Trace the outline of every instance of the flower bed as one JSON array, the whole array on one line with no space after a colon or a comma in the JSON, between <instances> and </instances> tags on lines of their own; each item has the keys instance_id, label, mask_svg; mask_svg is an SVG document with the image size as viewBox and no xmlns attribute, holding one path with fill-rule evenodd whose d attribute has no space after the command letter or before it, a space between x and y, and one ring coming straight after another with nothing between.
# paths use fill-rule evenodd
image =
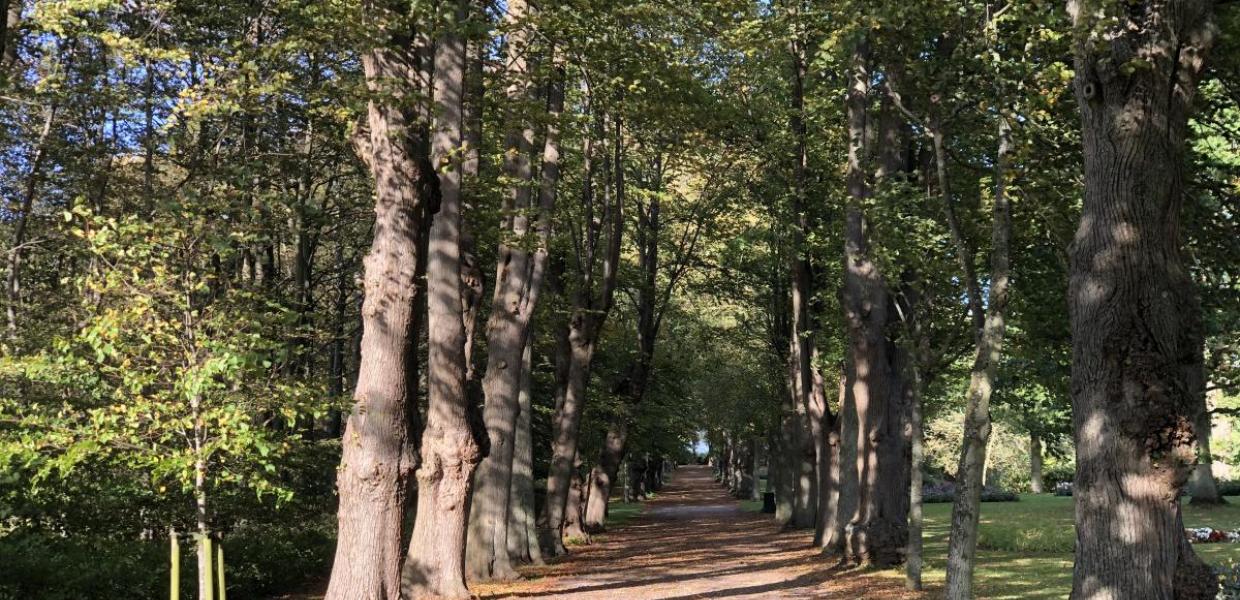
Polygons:
<instances>
[{"instance_id":1,"label":"flower bed","mask_svg":"<svg viewBox=\"0 0 1240 600\"><path fill-rule=\"evenodd\" d=\"M1208 527L1200 528L1189 528L1185 530L1190 542L1197 544L1206 543L1233 543L1240 542L1240 530L1226 531L1216 529Z\"/></svg>"}]
</instances>

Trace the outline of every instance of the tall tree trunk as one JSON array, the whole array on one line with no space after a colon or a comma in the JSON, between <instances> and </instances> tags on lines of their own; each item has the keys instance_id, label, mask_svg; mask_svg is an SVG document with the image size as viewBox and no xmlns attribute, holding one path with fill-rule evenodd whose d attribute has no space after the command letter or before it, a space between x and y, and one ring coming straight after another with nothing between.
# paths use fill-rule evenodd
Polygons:
<instances>
[{"instance_id":1,"label":"tall tree trunk","mask_svg":"<svg viewBox=\"0 0 1240 600\"><path fill-rule=\"evenodd\" d=\"M1204 386L1202 317L1194 283L1181 255L1180 213L1184 194L1186 136L1192 101L1216 33L1211 0L1084 3L1074 0L1069 3L1077 34L1075 91L1081 111L1085 183L1083 212L1070 254L1069 304L1073 344L1072 393L1077 466L1074 485L1077 539L1073 599L1145 598L1153 600L1214 598L1218 588L1217 577L1196 555L1183 532L1179 496L1196 456L1195 425ZM1105 6L1106 15L1118 15L1116 24L1100 21ZM1120 68L1137 62L1139 69Z\"/></svg>"},{"instance_id":2,"label":"tall tree trunk","mask_svg":"<svg viewBox=\"0 0 1240 600\"><path fill-rule=\"evenodd\" d=\"M659 326L657 299L657 278L659 267L660 202L656 194L647 204L639 202L637 207L638 225L635 236L639 254L641 278L637 295L637 325L638 351L622 386L625 403L609 424L596 466L592 469L586 483L588 499L583 526L588 533L599 533L604 529L610 495L626 451L630 422L638 406L644 397L651 372ZM661 173L656 178L655 191L661 191ZM660 161L656 169L662 171ZM669 286L674 286L674 276Z\"/></svg>"},{"instance_id":3,"label":"tall tree trunk","mask_svg":"<svg viewBox=\"0 0 1240 600\"><path fill-rule=\"evenodd\" d=\"M417 470L418 492L417 515L401 580L401 594L405 600L428 598L470 598L465 582L465 547L473 473L485 450L477 417L466 391L465 329L461 261L461 182L460 157L465 50L463 38L453 30L465 14L465 2L459 1L448 6L457 14L436 45L435 59L434 98L437 108L431 145L432 161L439 172L441 202L430 231L427 272L428 356L428 414L421 442L421 464Z\"/></svg>"},{"instance_id":4,"label":"tall tree trunk","mask_svg":"<svg viewBox=\"0 0 1240 600\"><path fill-rule=\"evenodd\" d=\"M813 542L816 547L824 548L828 537L828 527L831 521L831 512L834 508L831 498L832 493L837 493L836 479L831 476L833 466L838 479L838 454L835 453L836 447L831 444L831 433L835 420L828 407L824 378L821 369L816 366L811 366L812 384L808 408L814 452L815 496L815 533Z\"/></svg>"},{"instance_id":5,"label":"tall tree trunk","mask_svg":"<svg viewBox=\"0 0 1240 600\"><path fill-rule=\"evenodd\" d=\"M1043 468L1042 443L1040 435L1036 432L1031 432L1029 441L1030 463L1030 476L1031 492L1035 494L1041 494L1045 492L1043 473Z\"/></svg>"},{"instance_id":6,"label":"tall tree trunk","mask_svg":"<svg viewBox=\"0 0 1240 600\"><path fill-rule=\"evenodd\" d=\"M530 395L531 377L531 356L533 335L527 321L527 343L522 362L520 405L515 442L513 479L509 515L509 535L516 531L517 539L509 539L510 552L515 551L520 561L539 564L543 562L535 515L535 503L533 485L532 412ZM539 189L540 231L542 246L537 256L531 285L534 292L538 291L543 272L549 260L548 247L551 230L551 219L559 182L559 119L563 109L565 72L558 56L553 50L554 73L547 93L547 108L550 119L545 133ZM562 292L563 261L557 261L555 281L558 291ZM560 376L561 359L557 357L557 386L564 381ZM533 306L526 310L527 319L533 316ZM563 394L558 396L557 404L562 405Z\"/></svg>"},{"instance_id":7,"label":"tall tree trunk","mask_svg":"<svg viewBox=\"0 0 1240 600\"><path fill-rule=\"evenodd\" d=\"M841 369L837 388L839 412L828 435L828 440L831 447L827 475L830 485L824 509L827 520L824 530L824 538L821 545L824 553L831 555L843 555L846 539L846 528L856 511L857 503L858 471L855 467L857 458L856 440L858 428L857 417L849 378L845 369Z\"/></svg>"},{"instance_id":8,"label":"tall tree trunk","mask_svg":"<svg viewBox=\"0 0 1240 600\"><path fill-rule=\"evenodd\" d=\"M846 369L849 391L857 415L856 448L857 493L855 513L848 525L845 546L847 557L856 563L886 566L902 562L907 538L907 505L902 503L907 465L900 459L904 446L898 431L901 419L893 394L902 387L895 384L885 329L888 321L889 301L884 279L870 254L868 224L862 205L869 194L866 178L870 126L867 108L871 77L868 43L863 37L854 51L852 80L846 102L849 137L848 185L849 203L845 216L844 283L842 298L848 332L848 344Z\"/></svg>"},{"instance_id":9,"label":"tall tree trunk","mask_svg":"<svg viewBox=\"0 0 1240 600\"><path fill-rule=\"evenodd\" d=\"M553 323L555 343L553 361L554 365L552 426L553 436L559 434L561 428L567 424L563 422L564 409L572 360L572 347L570 339L570 318L562 318ZM549 496L544 494L543 509L536 520L538 527L538 542L541 550L554 556L564 553L560 533L559 520L554 527L548 519L554 517L547 501ZM565 267L564 257L558 254L551 260L551 273L548 282L554 292L563 300L565 293L563 278ZM562 511L557 513L562 519Z\"/></svg>"},{"instance_id":10,"label":"tall tree trunk","mask_svg":"<svg viewBox=\"0 0 1240 600\"><path fill-rule=\"evenodd\" d=\"M608 158L614 165L614 197L609 191L604 194L603 211L599 222L607 225L607 245L603 256L601 279L595 292L593 282L594 246L599 240L592 215L595 197L591 182L592 168L590 144L586 146L584 171L586 175L582 203L586 211L585 227L589 238L582 249L585 254L577 257L583 288L576 293L568 326L569 363L563 401L554 416L551 455L543 520L552 532L548 552L555 556L565 552L562 541L566 534L566 511L573 513L578 529L583 519L568 507L571 486L581 478L576 472L578 436L591 365L601 329L612 306L620 257L620 244L624 226L623 209L625 199L623 125L618 114L613 121L614 128L613 157ZM581 502L577 499L573 508L580 508Z\"/></svg>"},{"instance_id":11,"label":"tall tree trunk","mask_svg":"<svg viewBox=\"0 0 1240 600\"><path fill-rule=\"evenodd\" d=\"M956 495L953 503L951 536L949 544L946 596L950 600L968 600L973 597L972 582L980 515L981 493L991 427L989 404L1004 340L1008 302L1010 263L1011 218L1007 186L1007 169L1011 147L1011 131L1007 115L1000 113L999 118L999 145L996 159L991 244L991 267L988 302L985 309L975 300L971 309L976 314L986 314L983 329L978 339L967 396L962 445L956 478ZM942 147L940 134L935 146ZM971 282L977 278L965 272ZM962 247L958 252L967 256ZM952 237L962 239L958 233Z\"/></svg>"},{"instance_id":12,"label":"tall tree trunk","mask_svg":"<svg viewBox=\"0 0 1240 600\"><path fill-rule=\"evenodd\" d=\"M791 351L793 345L791 340L792 330L787 276L784 237L773 227L771 233L774 257L768 283L770 290L768 312L770 316L768 327L770 351L773 355L780 357L784 370L785 393L780 395L778 418L771 424L767 437L769 450L767 461L768 490L774 494L774 513L776 522L786 526L791 521L796 481L791 472L793 430L790 421L796 396L795 388L797 377ZM772 222L786 218L778 210L772 210Z\"/></svg>"},{"instance_id":13,"label":"tall tree trunk","mask_svg":"<svg viewBox=\"0 0 1240 600\"><path fill-rule=\"evenodd\" d=\"M532 424L531 381L532 335L526 346L522 360L522 370L519 399L519 410L514 443L513 472L509 514L508 541L510 558L523 562L539 565L543 564L535 522L535 501L533 481L534 477L531 424Z\"/></svg>"},{"instance_id":14,"label":"tall tree trunk","mask_svg":"<svg viewBox=\"0 0 1240 600\"><path fill-rule=\"evenodd\" d=\"M590 533L584 529L584 519L588 498L581 474L582 466L580 459L575 461L571 477L568 498L566 503L564 529L563 537L568 540L574 540L585 543L590 542Z\"/></svg>"},{"instance_id":15,"label":"tall tree trunk","mask_svg":"<svg viewBox=\"0 0 1240 600\"><path fill-rule=\"evenodd\" d=\"M328 385L328 394L335 402L343 396L346 383L346 319L348 303L351 292L350 279L351 270L345 260L344 243L340 241L335 248L334 264L337 271L335 297L333 304L332 338L329 362ZM339 438L342 427L340 409L331 408L326 426L327 434L332 438Z\"/></svg>"},{"instance_id":16,"label":"tall tree trunk","mask_svg":"<svg viewBox=\"0 0 1240 600\"><path fill-rule=\"evenodd\" d=\"M471 578L504 580L518 577L508 553L509 503L511 496L515 427L519 409L523 355L528 340L530 319L536 307L546 265L552 213L558 176L558 127L554 121L562 108L563 92L555 83L548 97L552 121L548 128L544 150L543 180L539 196L538 247L532 252L526 249L526 237L531 231L532 194L529 183L532 179L530 160L534 134L532 126L519 125L508 134L503 170L514 183L504 203L504 220L497 265L496 284L488 327L488 363L483 385L486 398L485 416L491 451L479 470L470 526L468 561ZM526 59L531 32L527 29L530 7L522 0L508 2L507 18L514 27L508 38L507 57L512 82L507 93L508 101L517 106L527 102L530 76ZM514 114L513 122L519 124L523 121Z\"/></svg>"},{"instance_id":17,"label":"tall tree trunk","mask_svg":"<svg viewBox=\"0 0 1240 600\"><path fill-rule=\"evenodd\" d=\"M28 161L30 165L20 203L20 212L16 220L13 240L7 255L7 280L6 284L7 300L6 310L8 338L16 342L19 328L18 312L21 302L21 272L23 255L27 241L30 217L43 175L43 167L47 153L46 148L56 113L56 104L49 104L43 107L44 116L38 137L33 148L33 154Z\"/></svg>"},{"instance_id":18,"label":"tall tree trunk","mask_svg":"<svg viewBox=\"0 0 1240 600\"><path fill-rule=\"evenodd\" d=\"M591 471L587 481L588 502L583 521L583 528L590 533L601 533L605 528L607 510L613 483L617 478L625 452L629 426L628 415L617 415L609 425L600 452L598 462Z\"/></svg>"},{"instance_id":19,"label":"tall tree trunk","mask_svg":"<svg viewBox=\"0 0 1240 600\"><path fill-rule=\"evenodd\" d=\"M787 341L790 349L786 366L786 382L787 392L782 401L777 442L777 457L772 459L778 466L776 520L786 528L798 528L798 500L803 486L801 465L804 459L803 454L806 435L802 430L805 423L797 409L800 400L797 365L798 361L795 355L796 345L789 336ZM804 503L802 503L800 523L804 523Z\"/></svg>"},{"instance_id":20,"label":"tall tree trunk","mask_svg":"<svg viewBox=\"0 0 1240 600\"><path fill-rule=\"evenodd\" d=\"M418 251L424 244L430 199L422 195L419 183L425 164L416 157L413 120L395 101L375 99L368 106L365 128L354 138L355 146L374 176L376 195L374 238L364 264L363 332L353 408L347 420L337 485L339 495L337 548L326 600L400 600L401 542L410 477L418 461L410 438L416 431L416 381L414 352L419 322L414 313L420 287L417 280L425 257ZM414 80L407 38L394 34L387 45L364 51L362 61L369 90L376 95L407 96L410 90L401 88ZM366 18L377 21L379 9L369 8Z\"/></svg>"},{"instance_id":21,"label":"tall tree trunk","mask_svg":"<svg viewBox=\"0 0 1240 600\"><path fill-rule=\"evenodd\" d=\"M768 465L768 477L771 489L775 494L775 508L774 517L776 522L786 526L792 518L793 497L795 493L795 480L790 473L790 459L792 455L789 450L787 422L788 418L786 414L781 414L779 420L770 435L772 449ZM786 402L781 407L781 411L786 413Z\"/></svg>"},{"instance_id":22,"label":"tall tree trunk","mask_svg":"<svg viewBox=\"0 0 1240 600\"><path fill-rule=\"evenodd\" d=\"M759 501L763 499L763 493L770 489L763 486L763 467L766 463L766 456L770 455L766 447L766 441L759 438L749 438L749 445L750 450L748 471L754 476L754 487L749 494L749 500ZM770 469L766 474L766 480L770 486Z\"/></svg>"},{"instance_id":23,"label":"tall tree trunk","mask_svg":"<svg viewBox=\"0 0 1240 600\"><path fill-rule=\"evenodd\" d=\"M781 522L785 529L800 529L813 528L816 515L814 453L810 430L809 413L800 381L800 345L794 340L795 334L788 339L787 396L782 407L779 447L782 466L781 481L783 496L777 505L777 520Z\"/></svg>"},{"instance_id":24,"label":"tall tree trunk","mask_svg":"<svg viewBox=\"0 0 1240 600\"><path fill-rule=\"evenodd\" d=\"M924 436L922 412L922 380L917 358L913 356L909 368L913 372L909 413L909 424L911 432L910 460L908 540L906 555L906 587L911 590L922 590L923 544L923 509L922 494L923 490L924 446Z\"/></svg>"},{"instance_id":25,"label":"tall tree trunk","mask_svg":"<svg viewBox=\"0 0 1240 600\"><path fill-rule=\"evenodd\" d=\"M544 509L548 526L552 531L548 552L554 556L564 554L563 538L570 535L565 530L567 518L580 519L572 513L579 507L578 499L572 499L572 507L569 506L574 481L578 479L574 465L577 460L577 441L590 370L595 348L595 328L589 324L593 319L591 315L579 313L573 315L569 328L569 368L562 407L554 417L551 460Z\"/></svg>"},{"instance_id":26,"label":"tall tree trunk","mask_svg":"<svg viewBox=\"0 0 1240 600\"><path fill-rule=\"evenodd\" d=\"M806 243L811 233L811 223L807 205L808 171L807 136L805 118L805 97L806 59L802 39L793 38L789 48L792 59L792 107L790 125L795 141L795 152L793 164L793 197L792 208L794 215L791 296L793 372L796 410L803 418L802 445L797 450L798 483L791 525L800 528L815 527L815 544L821 544L823 527L818 516L823 512L821 498L825 492L820 488L829 449L825 435L830 417L825 404L814 393L814 374L813 362L816 352L811 324L810 305L813 294L809 249Z\"/></svg>"}]
</instances>

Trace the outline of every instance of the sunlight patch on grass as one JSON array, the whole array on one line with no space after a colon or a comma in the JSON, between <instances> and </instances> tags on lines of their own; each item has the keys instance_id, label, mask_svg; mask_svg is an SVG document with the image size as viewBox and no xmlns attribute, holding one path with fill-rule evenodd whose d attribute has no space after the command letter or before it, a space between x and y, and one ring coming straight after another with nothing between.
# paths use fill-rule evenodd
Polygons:
<instances>
[{"instance_id":1,"label":"sunlight patch on grass","mask_svg":"<svg viewBox=\"0 0 1240 600\"><path fill-rule=\"evenodd\" d=\"M1060 600L1068 597L1072 583L1073 549L1075 540L1073 499L1069 497L1022 495L1021 501L1012 503L983 503L975 581L975 592L978 598L1002 600ZM924 556L923 582L931 586L944 583L951 513L951 504L929 504L925 506ZM1240 497L1228 498L1230 505L1206 508L1184 505L1184 519L1187 527L1208 526L1228 530L1240 528ZM1209 564L1218 565L1230 560L1240 560L1240 544L1195 544L1194 549ZM884 577L903 578L903 569L892 569L882 573Z\"/></svg>"}]
</instances>

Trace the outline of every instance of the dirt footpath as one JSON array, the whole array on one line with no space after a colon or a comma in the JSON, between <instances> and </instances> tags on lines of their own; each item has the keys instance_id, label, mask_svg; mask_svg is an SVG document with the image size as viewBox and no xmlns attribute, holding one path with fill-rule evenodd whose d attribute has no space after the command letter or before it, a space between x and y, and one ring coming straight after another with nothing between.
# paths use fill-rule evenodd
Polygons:
<instances>
[{"instance_id":1,"label":"dirt footpath","mask_svg":"<svg viewBox=\"0 0 1240 600\"><path fill-rule=\"evenodd\" d=\"M526 580L508 584L471 584L471 589L483 599L520 598L610 599L635 600L818 598L920 599L928 596L904 591L901 580L855 571L840 571L810 547L811 535L807 532L782 533L769 515L745 511L714 482L709 467L689 466L676 470L671 484L648 504L644 513L620 528L597 538L593 545L571 548L571 554L546 566L522 568Z\"/></svg>"}]
</instances>

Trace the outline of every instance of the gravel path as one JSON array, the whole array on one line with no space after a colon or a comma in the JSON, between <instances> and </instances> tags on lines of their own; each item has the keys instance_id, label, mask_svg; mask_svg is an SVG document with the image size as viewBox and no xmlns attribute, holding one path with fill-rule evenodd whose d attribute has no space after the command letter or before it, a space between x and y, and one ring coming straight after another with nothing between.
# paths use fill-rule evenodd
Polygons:
<instances>
[{"instance_id":1,"label":"gravel path","mask_svg":"<svg viewBox=\"0 0 1240 600\"><path fill-rule=\"evenodd\" d=\"M769 516L745 511L714 482L709 467L689 466L676 470L671 484L649 503L643 514L621 527L598 538L594 544L573 548L571 554L547 566L522 568L525 580L507 584L472 584L471 589L483 599L522 598L562 598L576 600L642 600L814 598L920 599L926 596L905 591L899 579L879 574L840 570L810 547L811 534L802 531L783 533Z\"/></svg>"}]
</instances>

